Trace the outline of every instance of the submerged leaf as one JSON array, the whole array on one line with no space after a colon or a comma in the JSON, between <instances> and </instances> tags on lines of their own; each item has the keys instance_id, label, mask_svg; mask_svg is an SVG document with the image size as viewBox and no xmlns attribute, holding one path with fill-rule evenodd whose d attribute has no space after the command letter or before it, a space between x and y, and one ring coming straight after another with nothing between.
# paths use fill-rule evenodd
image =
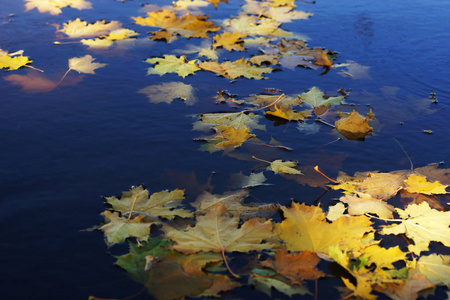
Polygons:
<instances>
[{"instance_id":1,"label":"submerged leaf","mask_svg":"<svg viewBox=\"0 0 450 300\"><path fill-rule=\"evenodd\" d=\"M300 99L309 104L313 107L317 107L328 106L337 105L341 104L344 100L344 96L332 97L324 98L324 92L315 87L313 87L307 92L303 93L303 94L298 96Z\"/></svg>"},{"instance_id":2,"label":"submerged leaf","mask_svg":"<svg viewBox=\"0 0 450 300\"><path fill-rule=\"evenodd\" d=\"M167 83L164 83L160 85L151 85L139 90L138 92L145 95L149 98L151 103L159 103L164 102L170 104L175 99L180 99L188 105L193 105L197 100L194 94L194 88L190 85L185 84L182 82L171 82Z\"/></svg>"}]
</instances>

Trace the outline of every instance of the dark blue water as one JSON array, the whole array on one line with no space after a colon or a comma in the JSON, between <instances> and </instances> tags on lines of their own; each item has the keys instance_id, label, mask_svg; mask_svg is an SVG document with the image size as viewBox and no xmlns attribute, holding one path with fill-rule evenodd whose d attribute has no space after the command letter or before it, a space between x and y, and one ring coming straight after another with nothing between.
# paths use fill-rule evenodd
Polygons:
<instances>
[{"instance_id":1,"label":"dark blue water","mask_svg":"<svg viewBox=\"0 0 450 300\"><path fill-rule=\"evenodd\" d=\"M192 114L234 110L214 104L213 98L218 89L225 89L242 98L270 87L278 88L287 94L300 94L314 86L331 93L341 88L353 90L345 102L357 104L358 110L367 110L369 104L376 116L375 134L362 142L345 140L321 147L340 136L324 125L316 135L302 135L293 124L274 127L273 122L263 121L269 129L258 136L267 142L272 135L295 151L281 154L283 159L298 160L301 166L319 165L334 177L339 170L352 174L356 171L374 170L389 171L410 168L409 161L393 137L401 143L417 167L434 162L449 161L450 80L448 46L450 42L450 1L342 1L320 0L315 4L298 3L299 9L314 12L313 18L282 25L284 29L308 36L309 47L323 47L340 53L335 63L344 63L349 60L368 67L369 77L358 79L342 76L337 68L321 76L319 71L299 68L268 74L268 80L237 79L234 83L208 72L200 72L182 81L196 87L199 102L191 107L177 100L171 104L151 104L138 90L148 85L181 80L176 74L146 76L145 58L169 53L190 43L200 44L200 40L192 39L170 44L145 41L148 28L135 25L129 17L143 15L139 10L144 1L125 1L103 0L93 1L94 9L80 11L66 7L58 17L32 10L25 12L22 1L0 0L0 16L15 15L4 19L12 21L0 25L0 48L12 52L23 49L35 67L45 70L45 75L56 82L67 69L67 58L89 54L108 66L97 70L95 75L79 75L73 71L69 73L68 82L82 76L79 83L46 93L28 93L2 79L11 74L27 75L27 68L14 71L0 70L0 210L2 273L0 299L85 299L90 295L108 298L126 297L141 288L128 279L122 270L113 266L114 258L108 253L123 254L124 247L106 248L102 233L80 231L103 222L99 213L105 209L101 196L119 195L133 185L143 184L152 192L178 187L188 189L188 200L193 200L198 192L187 178L194 172L199 184L205 184L211 172L215 172L213 184L217 193L227 190L229 174L241 171L247 175L258 163L226 156L197 151L201 143L192 141L203 133L192 131ZM77 17L92 23L100 19L121 21L124 27L139 31L141 39L128 49L92 50L81 44L53 45L55 30L51 23L61 24ZM262 202L288 203L290 198L311 204L324 190L300 185L266 171L267 180L275 186L255 189L254 195ZM218 11L211 8L203 10L214 19L219 20L236 14L241 1L230 0L228 5L220 3ZM253 151L262 157L276 159L280 152L250 147L241 152ZM435 106L428 98L433 90L440 101ZM423 134L421 130L433 130L433 135ZM241 54L232 53L230 58L241 58Z\"/></svg>"}]
</instances>

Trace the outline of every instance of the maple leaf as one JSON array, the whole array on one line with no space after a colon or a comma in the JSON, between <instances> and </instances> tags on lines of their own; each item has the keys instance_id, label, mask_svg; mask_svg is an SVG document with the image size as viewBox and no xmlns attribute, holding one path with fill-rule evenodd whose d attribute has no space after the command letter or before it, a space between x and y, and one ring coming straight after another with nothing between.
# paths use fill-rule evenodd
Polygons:
<instances>
[{"instance_id":1,"label":"maple leaf","mask_svg":"<svg viewBox=\"0 0 450 300\"><path fill-rule=\"evenodd\" d=\"M236 113L207 113L201 115L201 123L194 123L194 130L209 130L216 125L232 126L235 128L240 128L244 126L253 129L266 130L265 125L258 124L258 120L262 117L251 113L247 113L240 112Z\"/></svg>"},{"instance_id":2,"label":"maple leaf","mask_svg":"<svg viewBox=\"0 0 450 300\"><path fill-rule=\"evenodd\" d=\"M304 251L298 254L291 254L284 248L277 251L273 259L269 259L261 262L262 266L270 268L289 279L292 284L301 284L303 280L314 280L324 276L326 274L316 269L315 268L321 259L314 253L308 251Z\"/></svg>"},{"instance_id":3,"label":"maple leaf","mask_svg":"<svg viewBox=\"0 0 450 300\"><path fill-rule=\"evenodd\" d=\"M414 273L419 273L425 275L430 282L437 284L441 283L450 288L450 255L431 254L427 256L421 256L417 261L415 260L409 263L408 266Z\"/></svg>"},{"instance_id":4,"label":"maple leaf","mask_svg":"<svg viewBox=\"0 0 450 300\"><path fill-rule=\"evenodd\" d=\"M255 16L251 16L246 14L241 14L237 17L233 17L229 19L223 21L223 24L226 29L231 32L238 32L243 34L254 35L282 36L293 36L293 34L289 32L283 30L278 27L282 24L281 23L271 19L261 19Z\"/></svg>"},{"instance_id":5,"label":"maple leaf","mask_svg":"<svg viewBox=\"0 0 450 300\"><path fill-rule=\"evenodd\" d=\"M272 162L270 162L269 168L275 173L295 174L303 174L298 170L294 168L297 164L297 162L293 161L288 161L276 160Z\"/></svg>"},{"instance_id":6,"label":"maple leaf","mask_svg":"<svg viewBox=\"0 0 450 300\"><path fill-rule=\"evenodd\" d=\"M160 11L147 13L147 18L139 17L132 17L136 24L144 26L150 26L163 28L169 32L175 33L185 37L191 37L208 38L207 32L214 32L219 30L221 26L215 26L214 22L205 21L208 17L199 15L196 16L188 14L178 17L174 11L166 10L165 9Z\"/></svg>"},{"instance_id":7,"label":"maple leaf","mask_svg":"<svg viewBox=\"0 0 450 300\"><path fill-rule=\"evenodd\" d=\"M130 237L134 237L141 241L145 240L149 237L150 233L150 226L157 222L146 220L146 216L139 215L139 216L129 219L120 217L118 212L105 211L101 214L105 216L105 224L98 228L103 231L107 239L108 244L112 244L124 242L126 238Z\"/></svg>"},{"instance_id":8,"label":"maple leaf","mask_svg":"<svg viewBox=\"0 0 450 300\"><path fill-rule=\"evenodd\" d=\"M399 224L387 225L383 226L381 234L405 234L406 236L414 241L415 245L409 245L408 248L411 252L418 254L423 251L428 250L429 243L432 241L439 241L447 247L450 247L450 211L443 212L432 209L427 202L423 202L420 204L416 204L408 205L405 210L395 208L401 219L394 219L389 221L396 221L400 222Z\"/></svg>"},{"instance_id":9,"label":"maple leaf","mask_svg":"<svg viewBox=\"0 0 450 300\"><path fill-rule=\"evenodd\" d=\"M229 276L218 274L208 274L208 278L212 281L212 286L204 291L198 296L203 297L211 297L220 298L220 292L223 292L231 290L242 285L237 282L231 280Z\"/></svg>"},{"instance_id":10,"label":"maple leaf","mask_svg":"<svg viewBox=\"0 0 450 300\"><path fill-rule=\"evenodd\" d=\"M195 64L196 60L187 61L186 57L182 56L178 57L174 55L164 55L164 58L156 58L146 59L145 61L152 64L157 64L153 68L149 68L147 73L148 75L153 74L163 75L167 73L176 73L180 76L184 78L189 75L194 73L201 69Z\"/></svg>"},{"instance_id":11,"label":"maple leaf","mask_svg":"<svg viewBox=\"0 0 450 300\"><path fill-rule=\"evenodd\" d=\"M198 100L194 94L194 88L190 85L185 84L182 82L170 82L159 85L151 85L139 90L138 93L144 94L149 98L151 103L160 103L164 102L168 104L172 103L173 99L181 99L185 104L189 106L195 104Z\"/></svg>"},{"instance_id":12,"label":"maple leaf","mask_svg":"<svg viewBox=\"0 0 450 300\"><path fill-rule=\"evenodd\" d=\"M292 54L288 52L284 52L282 56L279 60L280 65L285 68L292 70L295 70L296 66L300 66L316 70L316 69L321 68L320 67L314 64L312 60L315 58L311 56L303 56Z\"/></svg>"},{"instance_id":13,"label":"maple leaf","mask_svg":"<svg viewBox=\"0 0 450 300\"><path fill-rule=\"evenodd\" d=\"M123 191L120 199L113 197L106 197L106 202L112 206L114 210L124 213L132 212L141 212L146 213L151 216L160 216L168 219L172 219L176 216L187 218L193 216L192 212L187 211L183 209L174 209L179 206L184 198L184 190L174 189L176 190L170 191L166 190L158 193L153 193L150 197L147 189L144 189L142 185L137 187L133 187L128 191Z\"/></svg>"},{"instance_id":14,"label":"maple leaf","mask_svg":"<svg viewBox=\"0 0 450 300\"><path fill-rule=\"evenodd\" d=\"M287 23L293 20L306 19L313 15L312 13L308 13L300 11L293 11L293 6L275 6L277 7L272 6L267 2L260 2L252 1L248 0L246 4L242 6L244 12L250 14L254 14L260 16L264 16L272 19L279 22L283 23Z\"/></svg>"},{"instance_id":15,"label":"maple leaf","mask_svg":"<svg viewBox=\"0 0 450 300\"><path fill-rule=\"evenodd\" d=\"M18 69L32 62L28 57L22 55L18 56L11 57L11 55L6 54L1 56L0 57L0 68L8 68L9 71Z\"/></svg>"},{"instance_id":16,"label":"maple leaf","mask_svg":"<svg viewBox=\"0 0 450 300\"><path fill-rule=\"evenodd\" d=\"M261 242L273 236L272 231L272 225L270 220L264 221L256 218L248 220L238 228L239 222L239 217L230 217L225 206L218 204L208 210L204 216L198 216L197 221L194 227L188 227L184 230L177 230L168 226L163 226L167 237L174 241L173 249L185 253L195 253L201 251L210 252L246 252L254 250L262 250L272 248L271 244Z\"/></svg>"},{"instance_id":17,"label":"maple leaf","mask_svg":"<svg viewBox=\"0 0 450 300\"><path fill-rule=\"evenodd\" d=\"M221 64L217 61L213 61L199 62L198 66L202 69L214 72L227 78L234 79L239 77L243 77L251 79L267 79L261 75L264 73L269 73L273 71L273 68L268 67L264 67L253 65L243 58L242 58L233 62L227 61Z\"/></svg>"},{"instance_id":18,"label":"maple leaf","mask_svg":"<svg viewBox=\"0 0 450 300\"><path fill-rule=\"evenodd\" d=\"M433 182L429 182L426 177L419 175L415 174L411 174L405 181L406 186L405 188L408 192L413 193L420 193L428 195L437 194L447 194L446 189L449 185L443 185L437 181Z\"/></svg>"},{"instance_id":19,"label":"maple leaf","mask_svg":"<svg viewBox=\"0 0 450 300\"><path fill-rule=\"evenodd\" d=\"M352 61L347 61L346 63L339 65L333 65L334 68L339 67L346 67L348 71L342 71L338 72L339 75L344 76L350 77L354 79L372 79L369 73L370 66L364 66Z\"/></svg>"},{"instance_id":20,"label":"maple leaf","mask_svg":"<svg viewBox=\"0 0 450 300\"><path fill-rule=\"evenodd\" d=\"M223 32L225 33L215 35L213 39L213 48L215 49L219 47L221 47L229 51L244 51L245 49L242 45L243 41L242 38L246 37L247 35L248 34L243 34L236 32L231 33L229 32Z\"/></svg>"},{"instance_id":21,"label":"maple leaf","mask_svg":"<svg viewBox=\"0 0 450 300\"><path fill-rule=\"evenodd\" d=\"M263 54L261 55L256 55L251 57L249 61L250 62L257 65L261 66L264 63L274 64L278 64L278 56L274 55L267 54Z\"/></svg>"},{"instance_id":22,"label":"maple leaf","mask_svg":"<svg viewBox=\"0 0 450 300\"><path fill-rule=\"evenodd\" d=\"M105 20L98 21L92 24L89 24L85 21L81 21L78 17L74 20L63 24L63 29L58 30L57 32L62 32L71 38L84 38L95 37L108 34L112 32L121 28L122 24L116 21L112 21L108 23L105 22Z\"/></svg>"},{"instance_id":23,"label":"maple leaf","mask_svg":"<svg viewBox=\"0 0 450 300\"><path fill-rule=\"evenodd\" d=\"M335 126L338 131L344 136L349 139L354 140L363 139L373 129L368 123L368 118L361 115L353 109L349 116L342 118L335 122Z\"/></svg>"},{"instance_id":24,"label":"maple leaf","mask_svg":"<svg viewBox=\"0 0 450 300\"><path fill-rule=\"evenodd\" d=\"M271 185L263 182L267 179L264 175L263 172L257 173L251 173L249 176L243 175L242 171L238 173L231 174L230 179L230 186L228 187L235 188L248 188L263 185Z\"/></svg>"},{"instance_id":25,"label":"maple leaf","mask_svg":"<svg viewBox=\"0 0 450 300\"><path fill-rule=\"evenodd\" d=\"M69 59L68 62L69 66L69 70L74 70L80 73L93 74L95 74L95 70L99 68L101 68L107 65L108 64L93 62L95 59L90 55L86 55L82 57L74 57Z\"/></svg>"},{"instance_id":26,"label":"maple leaf","mask_svg":"<svg viewBox=\"0 0 450 300\"><path fill-rule=\"evenodd\" d=\"M250 138L255 137L255 134L249 134L249 128L244 126L239 128L235 128L230 125L226 126L222 125L219 125L213 128L216 130L216 134L213 139L215 142L215 146L222 148L230 146L234 148L241 146L244 142Z\"/></svg>"},{"instance_id":27,"label":"maple leaf","mask_svg":"<svg viewBox=\"0 0 450 300\"><path fill-rule=\"evenodd\" d=\"M344 216L339 218L331 223L328 223L322 210L316 206L309 206L292 202L291 208L281 206L285 219L280 223L275 225L275 232L285 243L289 251L304 251L321 252L327 254L330 246L336 245L353 249L361 248L366 246L365 242L361 240L369 233L374 231L369 218L365 216Z\"/></svg>"},{"instance_id":28,"label":"maple leaf","mask_svg":"<svg viewBox=\"0 0 450 300\"><path fill-rule=\"evenodd\" d=\"M271 204L261 205L257 203L243 203L244 199L249 196L249 191L242 189L237 191L231 192L227 192L222 195L214 195L210 193L205 191L204 193L197 197L196 201L190 204L197 210L195 211L202 213L208 210L214 208L218 204L225 206L230 214L234 216L239 216L243 219L250 219L246 217L248 215L261 214L265 213L272 214L278 209L275 204Z\"/></svg>"},{"instance_id":29,"label":"maple leaf","mask_svg":"<svg viewBox=\"0 0 450 300\"><path fill-rule=\"evenodd\" d=\"M370 195L361 193L346 195L340 198L339 197L339 201L349 204L348 211L349 215L360 215L366 213L372 213L376 214L381 218L385 219L389 219L393 218L393 214L394 208L393 206L380 199L374 198Z\"/></svg>"},{"instance_id":30,"label":"maple leaf","mask_svg":"<svg viewBox=\"0 0 450 300\"><path fill-rule=\"evenodd\" d=\"M26 2L25 6L27 11L31 10L35 8L41 13L47 12L53 15L57 15L62 13L61 7L62 8L69 6L75 8L79 10L86 9L92 9L92 3L88 1L82 0L62 0L58 1L52 0L25 0Z\"/></svg>"},{"instance_id":31,"label":"maple leaf","mask_svg":"<svg viewBox=\"0 0 450 300\"><path fill-rule=\"evenodd\" d=\"M386 282L382 286L378 284L375 288L376 291L386 294L389 297L394 300L416 300L419 296L419 292L433 287L434 285L429 282L426 277L420 274L416 274L409 277L405 284L393 283Z\"/></svg>"},{"instance_id":32,"label":"maple leaf","mask_svg":"<svg viewBox=\"0 0 450 300\"><path fill-rule=\"evenodd\" d=\"M302 286L291 285L287 279L281 276L277 276L272 270L269 274L268 270L254 269L250 275L248 282L249 284L254 285L256 289L266 294L270 297L272 293L272 288L273 288L291 297L296 294L303 295L310 294L306 287Z\"/></svg>"},{"instance_id":33,"label":"maple leaf","mask_svg":"<svg viewBox=\"0 0 450 300\"><path fill-rule=\"evenodd\" d=\"M293 110L291 106L282 105L281 104L279 108L276 104L275 107L275 111L266 111L265 114L273 115L274 116L291 121L298 121L303 120L307 118L311 115L311 110L305 110L297 112Z\"/></svg>"},{"instance_id":34,"label":"maple leaf","mask_svg":"<svg viewBox=\"0 0 450 300\"><path fill-rule=\"evenodd\" d=\"M404 252L397 246L389 248L383 248L378 245L371 245L365 248L361 251L368 257L368 266L372 263L376 264L377 268L382 269L382 268L393 269L395 268L393 264L398 261L406 261L406 253Z\"/></svg>"},{"instance_id":35,"label":"maple leaf","mask_svg":"<svg viewBox=\"0 0 450 300\"><path fill-rule=\"evenodd\" d=\"M299 98L313 107L331 106L340 104L344 101L344 97L343 96L333 97L328 97L326 100L324 97L324 92L315 87L314 87L309 90L309 91L302 94L303 95L298 95Z\"/></svg>"}]
</instances>

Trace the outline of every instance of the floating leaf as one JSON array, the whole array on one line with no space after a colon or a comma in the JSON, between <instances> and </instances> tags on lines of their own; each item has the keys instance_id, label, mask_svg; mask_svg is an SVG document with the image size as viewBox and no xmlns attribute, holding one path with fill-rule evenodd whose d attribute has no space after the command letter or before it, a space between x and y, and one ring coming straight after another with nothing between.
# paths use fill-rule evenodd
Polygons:
<instances>
[{"instance_id":1,"label":"floating leaf","mask_svg":"<svg viewBox=\"0 0 450 300\"><path fill-rule=\"evenodd\" d=\"M82 38L97 37L102 35L106 35L115 30L118 30L122 25L121 23L116 21L112 21L108 23L105 22L105 20L98 21L92 24L89 24L85 21L81 21L78 17L74 20L63 24L63 29L58 30L58 32L62 32L71 38Z\"/></svg>"},{"instance_id":2,"label":"floating leaf","mask_svg":"<svg viewBox=\"0 0 450 300\"><path fill-rule=\"evenodd\" d=\"M149 98L151 103L159 103L164 102L170 104L173 100L177 99L181 99L187 105L192 105L196 103L197 99L194 94L194 88L190 85L185 84L182 82L171 82L167 83L164 83L160 85L151 85L139 90L138 92L145 95Z\"/></svg>"},{"instance_id":3,"label":"floating leaf","mask_svg":"<svg viewBox=\"0 0 450 300\"><path fill-rule=\"evenodd\" d=\"M443 185L437 181L433 182L429 182L426 177L419 175L415 174L411 174L405 181L406 186L405 188L408 192L413 193L420 193L428 195L437 194L447 194L446 189L449 185Z\"/></svg>"},{"instance_id":4,"label":"floating leaf","mask_svg":"<svg viewBox=\"0 0 450 300\"><path fill-rule=\"evenodd\" d=\"M368 118L361 115L353 109L349 116L341 118L341 119L335 122L336 129L344 136L349 139L353 140L362 139L373 129L368 123Z\"/></svg>"},{"instance_id":5,"label":"floating leaf","mask_svg":"<svg viewBox=\"0 0 450 300\"><path fill-rule=\"evenodd\" d=\"M47 12L53 15L57 15L62 13L61 7L62 8L69 6L76 9L80 10L85 9L92 9L92 3L88 1L82 0L62 0L58 1L50 0L25 0L26 2L25 6L27 11L31 10L35 8L41 13Z\"/></svg>"},{"instance_id":6,"label":"floating leaf","mask_svg":"<svg viewBox=\"0 0 450 300\"><path fill-rule=\"evenodd\" d=\"M215 35L213 41L213 48L215 49L220 47L225 49L229 51L243 51L246 49L242 46L243 42L242 38L243 38L247 36L247 34L243 34L236 32L231 33L229 32L223 32L225 33Z\"/></svg>"},{"instance_id":7,"label":"floating leaf","mask_svg":"<svg viewBox=\"0 0 450 300\"><path fill-rule=\"evenodd\" d=\"M233 62L227 61L221 64L217 61L213 61L199 62L198 66L205 70L211 71L227 78L236 79L234 78L243 77L251 79L266 79L261 75L264 73L269 73L273 71L273 68L268 67L264 67L253 65L243 58Z\"/></svg>"},{"instance_id":8,"label":"floating leaf","mask_svg":"<svg viewBox=\"0 0 450 300\"><path fill-rule=\"evenodd\" d=\"M429 243L432 241L439 241L447 247L450 247L450 211L443 212L431 209L427 202L423 202L419 204L408 205L406 209L404 210L396 208L397 213L400 215L401 219L395 219L401 223L390 225L384 225L381 234L404 234L409 238L413 240L415 244L407 246L409 250L417 254L420 254L420 252L428 250Z\"/></svg>"},{"instance_id":9,"label":"floating leaf","mask_svg":"<svg viewBox=\"0 0 450 300\"><path fill-rule=\"evenodd\" d=\"M341 104L344 100L344 96L332 97L324 98L324 92L315 87L313 87L307 92L303 93L303 94L298 96L300 99L314 107L330 106L337 105Z\"/></svg>"},{"instance_id":10,"label":"floating leaf","mask_svg":"<svg viewBox=\"0 0 450 300\"><path fill-rule=\"evenodd\" d=\"M142 185L137 187L133 187L128 191L123 191L120 199L113 197L106 197L106 202L112 206L114 210L124 213L127 213L131 211L146 213L151 216L162 217L169 219L173 219L176 215L185 218L191 217L193 216L192 212L187 211L183 209L174 209L182 204L180 203L184 198L184 191L179 189L171 191L166 190L158 193L153 193L150 197L147 189L144 189Z\"/></svg>"},{"instance_id":11,"label":"floating leaf","mask_svg":"<svg viewBox=\"0 0 450 300\"><path fill-rule=\"evenodd\" d=\"M293 161L288 161L276 160L272 162L271 161L269 168L275 173L295 174L303 174L299 170L292 168L297 165L297 162Z\"/></svg>"},{"instance_id":12,"label":"floating leaf","mask_svg":"<svg viewBox=\"0 0 450 300\"><path fill-rule=\"evenodd\" d=\"M75 57L71 58L68 60L69 68L70 70L74 70L80 73L95 74L95 70L99 68L101 68L107 65L108 64L93 62L95 59L90 55L86 55L82 57Z\"/></svg>"},{"instance_id":13,"label":"floating leaf","mask_svg":"<svg viewBox=\"0 0 450 300\"><path fill-rule=\"evenodd\" d=\"M22 55L18 56L11 57L10 55L6 54L1 56L0 57L0 68L8 68L9 71L18 69L32 62L28 57Z\"/></svg>"},{"instance_id":14,"label":"floating leaf","mask_svg":"<svg viewBox=\"0 0 450 300\"><path fill-rule=\"evenodd\" d=\"M167 73L176 73L180 76L184 78L189 75L194 73L201 68L196 66L195 60L188 61L185 56L176 57L175 55L164 55L164 58L158 58L146 59L145 61L152 64L157 64L152 68L148 68L148 75L153 74L163 75Z\"/></svg>"}]
</instances>

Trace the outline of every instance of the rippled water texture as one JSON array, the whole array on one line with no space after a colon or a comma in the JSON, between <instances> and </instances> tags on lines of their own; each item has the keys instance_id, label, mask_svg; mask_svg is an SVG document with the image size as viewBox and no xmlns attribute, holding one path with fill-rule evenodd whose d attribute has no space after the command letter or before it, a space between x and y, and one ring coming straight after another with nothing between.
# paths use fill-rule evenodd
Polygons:
<instances>
[{"instance_id":1,"label":"rippled water texture","mask_svg":"<svg viewBox=\"0 0 450 300\"><path fill-rule=\"evenodd\" d=\"M188 189L188 199L193 200L196 194L194 174L199 184L204 184L211 172L216 172L213 181L217 193L227 190L229 174L242 171L247 174L258 165L255 161L244 161L217 153L198 152L200 143L192 140L202 134L192 131L192 114L234 110L214 103L213 97L220 88L243 97L260 92L269 87L281 89L286 94L302 93L314 86L331 93L341 88L353 90L346 101L367 112L369 104L376 116L375 134L364 141L345 140L324 146L340 136L323 125L315 135L304 135L292 124L274 127L272 121L266 121L271 133L263 133L266 141L272 135L295 150L282 155L284 159L299 160L300 166L321 165L335 177L339 170L352 174L356 171L376 170L389 171L410 168L410 162L393 138L400 142L416 166L442 161L449 162L450 83L448 46L450 5L448 1L391 1L319 0L314 5L298 1L298 9L313 12L313 18L284 24L283 28L309 37L309 47L324 47L340 53L336 63L353 61L367 68L358 69L358 78L352 78L335 69L322 76L319 71L298 68L269 74L267 80L238 79L234 83L208 72L200 72L183 80L195 87L199 102L191 107L177 100L171 104L154 104L137 91L148 85L178 80L178 75L146 76L147 65L142 61L152 56L160 56L190 43L201 44L194 38L175 45L148 41L138 42L132 47L120 47L110 51L89 51L81 44L53 45L56 28L50 24L62 24L77 17L90 22L102 19L119 21L145 38L148 29L133 24L129 17L143 15L139 10L144 1L93 0L94 9L82 11L66 8L62 15L54 16L33 11L25 12L22 1L0 0L0 43L0 48L12 52L23 49L33 60L33 66L43 69L52 80L57 80L66 72L68 58L90 54L109 66L97 70L95 75L81 75L71 71L67 79L70 84L48 93L29 93L3 79L10 74L28 74L26 68L15 71L0 70L0 210L2 273L0 299L86 299L90 295L112 298L127 297L141 288L116 267L100 233L81 231L103 222L99 213L105 209L102 196L118 195L133 185L143 184L152 192L179 187ZM310 204L322 193L320 189L302 186L277 175L266 174L275 187L264 187L254 194L260 201L287 204L291 198ZM207 11L215 21L236 14L241 1L229 0L229 5L221 3L217 11L210 7ZM439 104L430 104L429 94L434 90ZM113 254L122 254L126 246L113 248ZM423 134L421 130L433 130L433 135ZM240 58L241 54L232 53L229 58Z\"/></svg>"}]
</instances>

